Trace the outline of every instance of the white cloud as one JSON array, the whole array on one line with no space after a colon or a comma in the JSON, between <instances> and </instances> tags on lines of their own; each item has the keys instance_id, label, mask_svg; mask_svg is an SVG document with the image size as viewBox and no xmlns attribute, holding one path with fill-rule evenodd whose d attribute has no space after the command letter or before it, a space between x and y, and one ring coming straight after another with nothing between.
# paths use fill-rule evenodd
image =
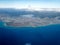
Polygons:
<instances>
[{"instance_id":1,"label":"white cloud","mask_svg":"<svg viewBox=\"0 0 60 45\"><path fill-rule=\"evenodd\" d=\"M27 15L22 15L22 17L30 18L34 16L35 15L30 14L32 15L29 14Z\"/></svg>"}]
</instances>

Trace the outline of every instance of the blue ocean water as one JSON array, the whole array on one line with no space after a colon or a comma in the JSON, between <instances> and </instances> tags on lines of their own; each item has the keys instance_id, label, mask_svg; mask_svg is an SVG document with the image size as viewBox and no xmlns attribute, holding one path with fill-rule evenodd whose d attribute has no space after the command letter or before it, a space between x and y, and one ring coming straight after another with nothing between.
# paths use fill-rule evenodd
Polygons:
<instances>
[{"instance_id":1,"label":"blue ocean water","mask_svg":"<svg viewBox=\"0 0 60 45\"><path fill-rule=\"evenodd\" d=\"M0 26L0 45L60 45L60 24L54 24L56 25L51 25L40 27L34 27L36 28L32 27L16 27L18 28L14 27L8 27Z\"/></svg>"}]
</instances>

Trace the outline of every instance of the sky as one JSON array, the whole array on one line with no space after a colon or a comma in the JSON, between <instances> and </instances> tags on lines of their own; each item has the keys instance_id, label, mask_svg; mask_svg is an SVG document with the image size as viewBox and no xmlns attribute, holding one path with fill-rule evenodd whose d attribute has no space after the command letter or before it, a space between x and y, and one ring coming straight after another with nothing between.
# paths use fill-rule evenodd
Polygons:
<instances>
[{"instance_id":1,"label":"sky","mask_svg":"<svg viewBox=\"0 0 60 45\"><path fill-rule=\"evenodd\" d=\"M0 0L0 8L20 8L18 9L23 8L34 8L32 9L37 8L35 9L40 8L60 8L60 0Z\"/></svg>"}]
</instances>

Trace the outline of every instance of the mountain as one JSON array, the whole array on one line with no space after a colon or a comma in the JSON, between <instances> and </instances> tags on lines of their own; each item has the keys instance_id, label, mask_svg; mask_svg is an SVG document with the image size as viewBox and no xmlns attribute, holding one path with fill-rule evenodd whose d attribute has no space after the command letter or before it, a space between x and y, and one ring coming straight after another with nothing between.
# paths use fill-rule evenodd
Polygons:
<instances>
[{"instance_id":1,"label":"mountain","mask_svg":"<svg viewBox=\"0 0 60 45\"><path fill-rule=\"evenodd\" d=\"M53 17L60 16L60 13L58 9L57 11L53 9L50 9L46 8L48 9L36 10L24 9L19 9L7 8L1 8L0 11L0 15L4 15L5 16L6 15L11 16L15 16L26 15L31 14L38 17ZM49 12L49 10L50 10L50 11Z\"/></svg>"}]
</instances>

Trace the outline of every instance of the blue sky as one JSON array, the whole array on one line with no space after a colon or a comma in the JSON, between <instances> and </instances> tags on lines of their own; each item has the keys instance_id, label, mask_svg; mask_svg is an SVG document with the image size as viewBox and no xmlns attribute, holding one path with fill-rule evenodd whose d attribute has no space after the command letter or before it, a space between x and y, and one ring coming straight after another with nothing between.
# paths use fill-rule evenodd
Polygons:
<instances>
[{"instance_id":1,"label":"blue sky","mask_svg":"<svg viewBox=\"0 0 60 45\"><path fill-rule=\"evenodd\" d=\"M0 8L60 8L60 0L0 0Z\"/></svg>"}]
</instances>

